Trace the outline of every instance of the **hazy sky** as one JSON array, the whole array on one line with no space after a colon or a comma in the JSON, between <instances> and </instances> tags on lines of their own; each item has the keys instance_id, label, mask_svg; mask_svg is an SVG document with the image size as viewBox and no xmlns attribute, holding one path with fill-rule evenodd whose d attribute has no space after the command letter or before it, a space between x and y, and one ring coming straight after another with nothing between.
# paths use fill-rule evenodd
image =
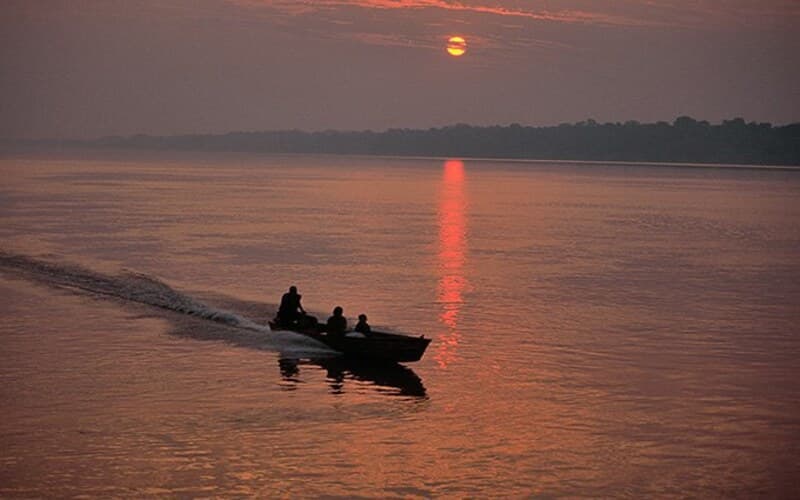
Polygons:
<instances>
[{"instance_id":1,"label":"hazy sky","mask_svg":"<svg viewBox=\"0 0 800 500\"><path fill-rule=\"evenodd\" d=\"M429 127L456 123L548 125L593 118L599 121L670 121L683 114L714 122L734 117L779 124L800 120L800 0L248 0L2 0L0 7L0 137L85 137L140 133L161 134L282 129L384 129L394 127ZM456 59L443 50L450 34L466 37L469 52Z\"/></svg>"}]
</instances>

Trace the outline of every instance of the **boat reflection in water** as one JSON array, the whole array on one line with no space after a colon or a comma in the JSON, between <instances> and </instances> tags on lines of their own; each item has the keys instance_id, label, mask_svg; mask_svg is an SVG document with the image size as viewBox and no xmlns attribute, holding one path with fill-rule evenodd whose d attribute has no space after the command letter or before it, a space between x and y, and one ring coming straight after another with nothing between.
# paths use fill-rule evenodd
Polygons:
<instances>
[{"instance_id":1,"label":"boat reflection in water","mask_svg":"<svg viewBox=\"0 0 800 500\"><path fill-rule=\"evenodd\" d=\"M466 226L466 197L464 193L465 174L463 161L459 160L446 160L444 166L438 217L439 233L439 281L437 299L442 309L439 319L446 329L438 337L435 359L441 368L445 368L457 359L456 351L461 339L458 324L458 318L463 302L462 293L467 285L463 271L466 258Z\"/></svg>"},{"instance_id":2,"label":"boat reflection in water","mask_svg":"<svg viewBox=\"0 0 800 500\"><path fill-rule=\"evenodd\" d=\"M391 396L401 396L419 398L427 398L426 390L419 376L411 369L397 363L379 363L362 361L340 357L305 359L279 358L280 371L286 390L296 390L298 385L303 382L300 377L300 367L305 366L321 368L326 371L326 379L333 394L343 394L348 392L348 381L355 381L359 387L372 387L377 392Z\"/></svg>"}]
</instances>

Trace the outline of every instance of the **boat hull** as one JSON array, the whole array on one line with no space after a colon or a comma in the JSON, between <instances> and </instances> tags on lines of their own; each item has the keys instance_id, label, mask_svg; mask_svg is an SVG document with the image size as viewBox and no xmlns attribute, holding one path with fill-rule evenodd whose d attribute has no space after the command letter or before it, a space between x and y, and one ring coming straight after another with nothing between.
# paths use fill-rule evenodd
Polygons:
<instances>
[{"instance_id":1,"label":"boat hull","mask_svg":"<svg viewBox=\"0 0 800 500\"><path fill-rule=\"evenodd\" d=\"M324 324L316 328L303 330L290 328L284 329L270 321L270 327L274 329L283 329L308 336L349 357L366 360L404 362L414 362L420 360L431 340L422 336L418 337L375 331L367 336L338 336L328 335L324 330Z\"/></svg>"}]
</instances>

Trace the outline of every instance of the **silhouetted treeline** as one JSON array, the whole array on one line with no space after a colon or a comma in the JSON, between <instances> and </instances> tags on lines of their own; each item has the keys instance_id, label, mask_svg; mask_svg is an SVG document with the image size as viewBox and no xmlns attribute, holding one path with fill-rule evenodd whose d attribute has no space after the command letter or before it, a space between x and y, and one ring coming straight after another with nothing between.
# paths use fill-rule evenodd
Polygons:
<instances>
[{"instance_id":1,"label":"silhouetted treeline","mask_svg":"<svg viewBox=\"0 0 800 500\"><path fill-rule=\"evenodd\" d=\"M800 123L783 126L750 122L738 118L715 125L682 115L673 122L641 123L631 121L623 123L598 123L593 120L548 127L531 127L518 125L478 127L460 124L441 128L421 129L392 129L382 132L309 132L295 131L237 132L219 135L205 135L108 137L89 142L72 142L71 145L113 148L171 150L346 154L535 159L758 164L771 165L800 165Z\"/></svg>"}]
</instances>

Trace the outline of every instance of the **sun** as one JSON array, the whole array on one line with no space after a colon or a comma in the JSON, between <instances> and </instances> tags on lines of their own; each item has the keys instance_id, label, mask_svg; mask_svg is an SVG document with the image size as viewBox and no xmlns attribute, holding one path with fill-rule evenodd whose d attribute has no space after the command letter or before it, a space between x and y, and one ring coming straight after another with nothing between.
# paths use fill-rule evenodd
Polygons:
<instances>
[{"instance_id":1,"label":"sun","mask_svg":"<svg viewBox=\"0 0 800 500\"><path fill-rule=\"evenodd\" d=\"M453 36L448 39L448 42L446 48L447 52L452 56L457 57L461 56L465 54L467 48L467 44L465 38L458 36Z\"/></svg>"}]
</instances>

